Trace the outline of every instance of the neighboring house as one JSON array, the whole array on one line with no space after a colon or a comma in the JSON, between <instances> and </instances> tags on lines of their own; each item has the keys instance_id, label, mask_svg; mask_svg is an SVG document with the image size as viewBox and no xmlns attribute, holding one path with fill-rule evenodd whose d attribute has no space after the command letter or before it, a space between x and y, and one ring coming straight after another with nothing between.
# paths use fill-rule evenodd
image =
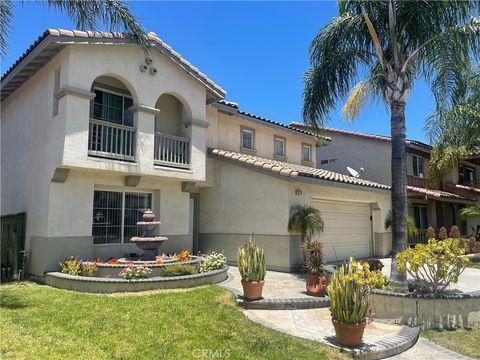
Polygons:
<instances>
[{"instance_id":1,"label":"neighboring house","mask_svg":"<svg viewBox=\"0 0 480 360\"><path fill-rule=\"evenodd\" d=\"M471 234L473 229L480 223L480 218L471 218L465 221L460 220L459 211L463 208L472 204L474 200L480 199L480 154L473 154L452 170L446 177L436 184L428 184L429 173L428 168L431 146L422 142L411 140L406 140L407 164L408 206L409 215L414 216L419 233L411 242L425 241L426 227L431 226L437 229L443 225L449 230L452 225L457 225L462 233L466 235ZM330 128L326 128L324 133L332 139L329 146L317 149L317 167L326 169L344 174L350 174L346 167L350 167L359 172L358 177L390 185L391 181L391 137ZM296 123L290 125L302 129L309 127Z\"/></svg>"},{"instance_id":2,"label":"neighboring house","mask_svg":"<svg viewBox=\"0 0 480 360\"><path fill-rule=\"evenodd\" d=\"M231 262L235 260L237 247L255 233L257 242L265 248L268 268L289 271L301 258L299 235L287 232L291 206L309 203L320 208L327 227L319 238L327 244L327 260L343 259L353 254L361 258L389 251L389 233L383 229L383 220L390 207L389 186L314 168L317 147L329 141L298 129L240 111L237 105L223 101L226 92L179 55L154 34L150 33L151 52L147 55L121 33L47 30L2 77L1 159L2 163L1 186L2 238L5 219L26 213L25 243L18 246L30 251L30 271L37 276L58 268L58 262L72 255L88 259L118 257L141 252L128 240L138 232L136 224L146 209L151 208L161 221L160 233L169 237L162 250L167 253L187 249L191 251L224 251ZM2 267L13 261L2 251ZM21 242L23 238L16 229L12 232Z\"/></svg>"}]
</instances>

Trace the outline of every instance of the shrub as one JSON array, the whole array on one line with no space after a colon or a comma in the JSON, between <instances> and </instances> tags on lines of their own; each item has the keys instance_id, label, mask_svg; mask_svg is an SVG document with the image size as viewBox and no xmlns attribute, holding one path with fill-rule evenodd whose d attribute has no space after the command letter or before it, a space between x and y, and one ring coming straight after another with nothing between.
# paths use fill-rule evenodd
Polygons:
<instances>
[{"instance_id":1,"label":"shrub","mask_svg":"<svg viewBox=\"0 0 480 360\"><path fill-rule=\"evenodd\" d=\"M469 240L468 243L468 253L473 254L479 254L480 252L480 241L476 241L476 238L472 236Z\"/></svg>"},{"instance_id":2,"label":"shrub","mask_svg":"<svg viewBox=\"0 0 480 360\"><path fill-rule=\"evenodd\" d=\"M259 281L264 280L266 273L266 264L265 260L264 249L260 248L256 246L254 236L251 236L249 242L242 246L238 247L237 260L238 267L242 280L248 282L252 281Z\"/></svg>"},{"instance_id":3,"label":"shrub","mask_svg":"<svg viewBox=\"0 0 480 360\"><path fill-rule=\"evenodd\" d=\"M446 228L442 226L439 230L438 236L439 240L443 240L447 239L448 235L447 233L447 229Z\"/></svg>"},{"instance_id":4,"label":"shrub","mask_svg":"<svg viewBox=\"0 0 480 360\"><path fill-rule=\"evenodd\" d=\"M152 271L150 268L142 266L135 266L132 265L125 267L119 274L120 277L124 279L139 279L148 278Z\"/></svg>"},{"instance_id":5,"label":"shrub","mask_svg":"<svg viewBox=\"0 0 480 360\"><path fill-rule=\"evenodd\" d=\"M382 262L380 260L376 259L369 259L361 261L362 265L363 263L367 263L369 265L369 269L372 271L380 271L382 270L384 266Z\"/></svg>"},{"instance_id":6,"label":"shrub","mask_svg":"<svg viewBox=\"0 0 480 360\"><path fill-rule=\"evenodd\" d=\"M62 262L59 263L61 267L61 272L67 274L75 276L79 276L81 274L82 266L82 261L77 257L75 257L71 256L70 258L62 263Z\"/></svg>"},{"instance_id":7,"label":"shrub","mask_svg":"<svg viewBox=\"0 0 480 360\"><path fill-rule=\"evenodd\" d=\"M211 254L204 256L200 264L200 271L201 273L215 270L220 269L222 269L226 264L227 260L225 256L221 253L212 252Z\"/></svg>"},{"instance_id":8,"label":"shrub","mask_svg":"<svg viewBox=\"0 0 480 360\"><path fill-rule=\"evenodd\" d=\"M417 244L415 248L411 248L396 254L397 266L400 271L407 271L421 286L429 292L435 293L443 290L451 283L456 283L460 274L462 273L469 261L467 257L463 257L464 249L458 246L458 239L448 239L441 241L437 241L434 239L430 239L427 244Z\"/></svg>"},{"instance_id":9,"label":"shrub","mask_svg":"<svg viewBox=\"0 0 480 360\"><path fill-rule=\"evenodd\" d=\"M81 265L81 275L84 276L92 277L93 276L97 273L98 269L98 267L95 262L86 262L88 263L83 262Z\"/></svg>"},{"instance_id":10,"label":"shrub","mask_svg":"<svg viewBox=\"0 0 480 360\"><path fill-rule=\"evenodd\" d=\"M181 264L176 264L171 266L165 267L162 271L162 276L165 277L170 277L188 275L197 274L198 270L194 266Z\"/></svg>"},{"instance_id":11,"label":"shrub","mask_svg":"<svg viewBox=\"0 0 480 360\"><path fill-rule=\"evenodd\" d=\"M460 237L460 232L458 227L454 225L453 225L450 230L449 235L450 238L455 238L455 239Z\"/></svg>"},{"instance_id":12,"label":"shrub","mask_svg":"<svg viewBox=\"0 0 480 360\"><path fill-rule=\"evenodd\" d=\"M367 315L369 311L368 294L374 285L381 279L383 280L381 273L377 271L371 272L368 267L368 263L361 265L352 257L349 262L348 266L342 266L337 273L333 275L331 282L327 287L327 293L330 299L330 310L333 319L340 322L357 324L366 321Z\"/></svg>"},{"instance_id":13,"label":"shrub","mask_svg":"<svg viewBox=\"0 0 480 360\"><path fill-rule=\"evenodd\" d=\"M435 229L431 226L430 225L427 229L426 235L427 239L427 240L432 238L435 239L436 237Z\"/></svg>"},{"instance_id":14,"label":"shrub","mask_svg":"<svg viewBox=\"0 0 480 360\"><path fill-rule=\"evenodd\" d=\"M311 241L307 244L306 248L308 256L306 265L308 273L311 275L319 275L323 273L324 259L324 246L321 242L315 241Z\"/></svg>"}]
</instances>

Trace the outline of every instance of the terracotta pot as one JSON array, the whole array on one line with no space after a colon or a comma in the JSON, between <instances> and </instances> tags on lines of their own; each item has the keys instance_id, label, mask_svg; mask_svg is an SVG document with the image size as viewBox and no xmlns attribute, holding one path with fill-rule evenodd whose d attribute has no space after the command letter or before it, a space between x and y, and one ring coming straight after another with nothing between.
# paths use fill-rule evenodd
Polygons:
<instances>
[{"instance_id":1,"label":"terracotta pot","mask_svg":"<svg viewBox=\"0 0 480 360\"><path fill-rule=\"evenodd\" d=\"M315 275L309 274L307 275L306 284L306 290L308 295L315 296L324 297L325 295L326 280L326 276L322 274L323 275Z\"/></svg>"},{"instance_id":2,"label":"terracotta pot","mask_svg":"<svg viewBox=\"0 0 480 360\"><path fill-rule=\"evenodd\" d=\"M258 281L246 281L242 280L241 282L243 287L244 295L244 297L248 299L249 300L257 300L261 298L262 296L262 292L265 281L264 280Z\"/></svg>"},{"instance_id":3,"label":"terracotta pot","mask_svg":"<svg viewBox=\"0 0 480 360\"><path fill-rule=\"evenodd\" d=\"M368 322L357 323L359 324L353 324L338 322L332 319L332 322L335 329L336 337L338 343L345 346L354 347L361 345L363 336L364 330Z\"/></svg>"}]
</instances>

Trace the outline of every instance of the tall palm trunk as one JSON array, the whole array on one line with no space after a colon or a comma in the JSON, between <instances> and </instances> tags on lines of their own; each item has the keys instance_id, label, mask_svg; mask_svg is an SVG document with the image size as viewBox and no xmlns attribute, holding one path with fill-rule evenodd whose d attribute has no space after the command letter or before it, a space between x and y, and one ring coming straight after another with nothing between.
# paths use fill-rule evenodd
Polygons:
<instances>
[{"instance_id":1,"label":"tall palm trunk","mask_svg":"<svg viewBox=\"0 0 480 360\"><path fill-rule=\"evenodd\" d=\"M406 220L407 216L407 195L406 172L406 138L405 115L405 102L401 101L395 101L390 104L391 110L391 142L392 146L391 163L392 185L391 194L392 216L392 259L390 280L395 287L403 288L407 288L406 272L401 272L397 269L395 257L396 253L404 250L407 245Z\"/></svg>"}]
</instances>

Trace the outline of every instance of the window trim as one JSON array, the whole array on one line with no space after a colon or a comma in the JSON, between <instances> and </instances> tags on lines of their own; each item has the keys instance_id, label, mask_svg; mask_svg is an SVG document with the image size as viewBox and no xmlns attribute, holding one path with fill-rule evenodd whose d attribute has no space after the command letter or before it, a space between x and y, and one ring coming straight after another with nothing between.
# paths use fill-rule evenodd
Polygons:
<instances>
[{"instance_id":1,"label":"window trim","mask_svg":"<svg viewBox=\"0 0 480 360\"><path fill-rule=\"evenodd\" d=\"M426 204L418 203L414 203L413 205L412 203L413 215L414 219L415 217L415 207L420 208L425 208L426 220L425 228L421 228L419 225L418 228L419 230L423 230L427 229L429 225L428 224L429 221L428 216L428 205ZM420 212L420 216L421 218L421 214ZM421 222L421 219L420 220Z\"/></svg>"},{"instance_id":2,"label":"window trim","mask_svg":"<svg viewBox=\"0 0 480 360\"><path fill-rule=\"evenodd\" d=\"M122 214L121 219L121 241L116 243L107 243L95 244L93 238L93 219L92 217L91 234L92 238L92 242L94 246L100 246L125 245L132 244L124 241L125 207L125 195L127 192L134 193L151 194L151 210L155 209L156 202L155 201L154 190L140 190L127 188L123 188L105 187L101 186L96 188L95 186L93 195L95 191L112 192L122 193L122 205L121 210ZM92 214L93 212L93 196L92 198ZM159 215L155 213L157 219Z\"/></svg>"},{"instance_id":3,"label":"window trim","mask_svg":"<svg viewBox=\"0 0 480 360\"><path fill-rule=\"evenodd\" d=\"M309 165L313 164L313 156L312 151L313 153L313 148L311 144L305 143L302 142L301 153L301 158L302 164L309 164ZM304 157L304 149L307 148L309 149L309 160L305 160Z\"/></svg>"},{"instance_id":4,"label":"window trim","mask_svg":"<svg viewBox=\"0 0 480 360\"><path fill-rule=\"evenodd\" d=\"M125 126L129 128L135 129L135 121L132 121L132 126L126 125L125 124L125 118L124 114L125 104L125 98L131 99L132 100L132 104L135 105L133 97L131 95L127 95L124 93L102 87L103 86L94 85L93 88L93 93L96 90L122 97L122 122L121 124L117 124L103 119L98 119L94 117L94 109L95 99L94 97L91 101L92 103L90 115L91 118L97 121L101 121L118 125Z\"/></svg>"},{"instance_id":5,"label":"window trim","mask_svg":"<svg viewBox=\"0 0 480 360\"><path fill-rule=\"evenodd\" d=\"M425 162L426 159L421 156L411 154L412 160L412 176L423 179L426 179ZM422 159L423 167L421 174L418 170L419 164L419 159ZM417 175L415 175L414 157L416 160Z\"/></svg>"},{"instance_id":6,"label":"window trim","mask_svg":"<svg viewBox=\"0 0 480 360\"><path fill-rule=\"evenodd\" d=\"M252 152L256 152L255 145L255 129L243 126L241 126L240 129L240 147L241 151ZM243 137L244 131L249 132L252 134L252 148L245 148L243 145Z\"/></svg>"},{"instance_id":7,"label":"window trim","mask_svg":"<svg viewBox=\"0 0 480 360\"><path fill-rule=\"evenodd\" d=\"M476 183L477 181L477 173L476 168L463 164L459 164L458 167L458 182L461 184L465 184ZM473 181L467 180L465 180L465 173L465 169L473 173ZM462 175L464 178L463 180L460 180L460 173L462 173ZM463 168L463 169L461 172L460 169Z\"/></svg>"},{"instance_id":8,"label":"window trim","mask_svg":"<svg viewBox=\"0 0 480 360\"><path fill-rule=\"evenodd\" d=\"M287 159L286 152L287 141L285 137L277 135L274 135L273 148L273 154L274 158ZM277 140L282 142L283 144L283 153L282 155L276 154L276 142Z\"/></svg>"}]
</instances>

